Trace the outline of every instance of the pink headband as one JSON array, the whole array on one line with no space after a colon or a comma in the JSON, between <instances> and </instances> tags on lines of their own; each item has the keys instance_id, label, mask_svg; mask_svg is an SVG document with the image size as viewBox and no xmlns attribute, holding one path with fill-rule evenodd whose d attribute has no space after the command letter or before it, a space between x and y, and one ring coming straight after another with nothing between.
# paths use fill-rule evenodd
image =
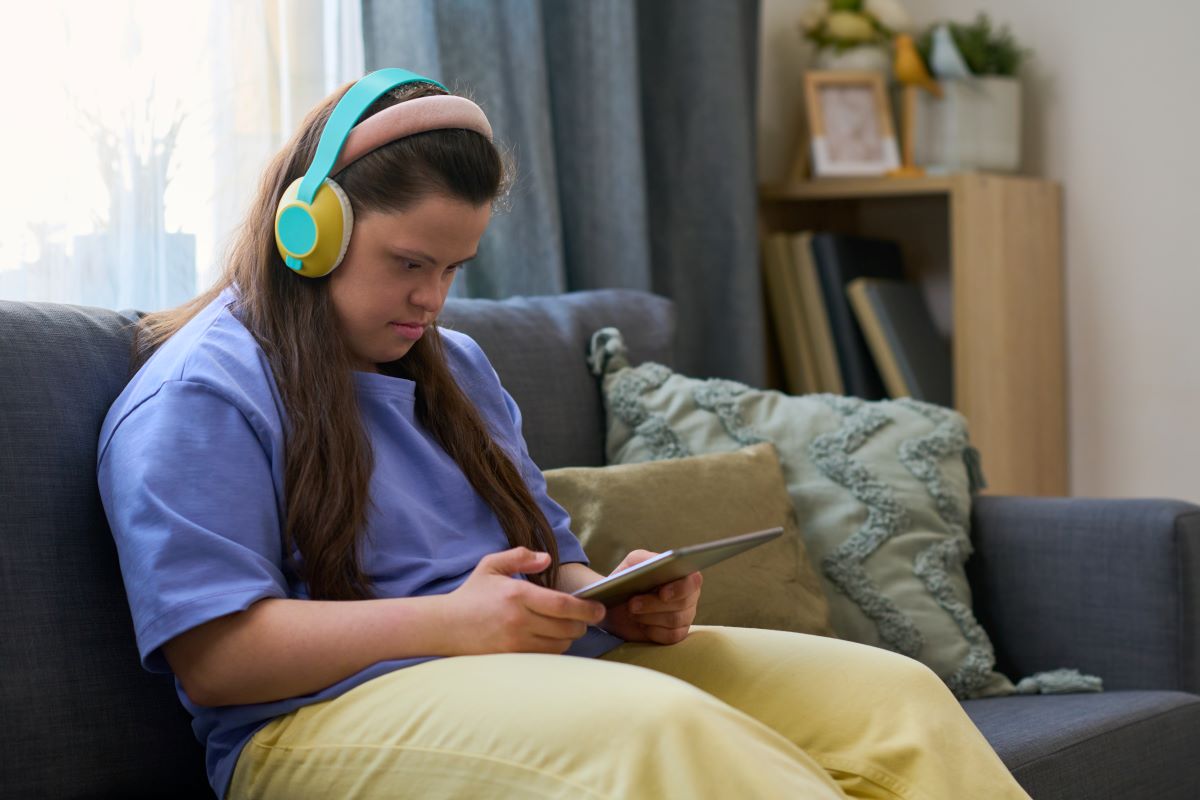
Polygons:
<instances>
[{"instance_id":1,"label":"pink headband","mask_svg":"<svg viewBox=\"0 0 1200 800\"><path fill-rule=\"evenodd\" d=\"M353 127L346 138L337 160L329 174L334 175L359 158L388 143L412 134L433 130L459 128L473 130L492 140L492 129L481 108L466 98L453 95L437 95L417 98L393 105L369 117Z\"/></svg>"}]
</instances>

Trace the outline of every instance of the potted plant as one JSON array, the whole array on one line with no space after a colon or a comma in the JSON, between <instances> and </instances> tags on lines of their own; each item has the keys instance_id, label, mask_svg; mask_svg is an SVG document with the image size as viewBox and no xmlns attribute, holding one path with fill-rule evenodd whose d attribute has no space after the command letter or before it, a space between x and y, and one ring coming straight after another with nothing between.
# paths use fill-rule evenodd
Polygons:
<instances>
[{"instance_id":1,"label":"potted plant","mask_svg":"<svg viewBox=\"0 0 1200 800\"><path fill-rule=\"evenodd\" d=\"M987 15L982 13L970 24L939 22L929 26L916 39L917 48L933 76L941 82L943 97L939 99L922 92L917 103L914 144L916 162L932 170L980 169L1002 171L1017 171L1020 165L1021 93L1018 70L1032 52L1020 46L1006 26L996 29Z\"/></svg>"},{"instance_id":2,"label":"potted plant","mask_svg":"<svg viewBox=\"0 0 1200 800\"><path fill-rule=\"evenodd\" d=\"M802 35L817 46L813 68L823 70L873 70L889 74L891 58L889 45L896 31L907 30L911 26L910 18L898 0L814 0L802 14L799 24Z\"/></svg>"}]
</instances>

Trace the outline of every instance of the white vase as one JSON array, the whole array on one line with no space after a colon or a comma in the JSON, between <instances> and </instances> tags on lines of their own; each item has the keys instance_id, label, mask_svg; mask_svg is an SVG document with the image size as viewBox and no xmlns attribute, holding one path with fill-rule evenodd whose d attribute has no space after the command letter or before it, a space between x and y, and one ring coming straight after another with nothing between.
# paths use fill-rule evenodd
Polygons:
<instances>
[{"instance_id":1,"label":"white vase","mask_svg":"<svg viewBox=\"0 0 1200 800\"><path fill-rule=\"evenodd\" d=\"M874 45L861 45L846 49L840 52L832 47L822 47L817 49L813 64L813 69L826 70L880 71L887 77L890 75L890 59L888 51L885 47Z\"/></svg>"},{"instance_id":2,"label":"white vase","mask_svg":"<svg viewBox=\"0 0 1200 800\"><path fill-rule=\"evenodd\" d=\"M940 99L923 90L918 91L914 124L914 159L917 164L933 171L985 170L1012 172L1020 168L1021 96L1019 79L1011 77L988 76L979 78L941 81L944 96Z\"/></svg>"}]
</instances>

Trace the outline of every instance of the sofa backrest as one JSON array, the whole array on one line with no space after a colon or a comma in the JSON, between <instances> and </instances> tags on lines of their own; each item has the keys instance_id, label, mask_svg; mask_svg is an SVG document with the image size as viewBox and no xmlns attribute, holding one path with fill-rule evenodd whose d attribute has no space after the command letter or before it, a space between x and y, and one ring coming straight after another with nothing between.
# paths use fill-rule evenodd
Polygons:
<instances>
[{"instance_id":1,"label":"sofa backrest","mask_svg":"<svg viewBox=\"0 0 1200 800\"><path fill-rule=\"evenodd\" d=\"M121 330L127 321L113 311L65 305L0 302L0 632L0 753L0 784L15 797L150 796L155 787L170 787L168 794L211 798L203 767L203 751L191 733L189 716L176 699L170 678L141 670L115 549L98 494L95 469L97 438L105 413L128 379L129 336Z\"/></svg>"},{"instance_id":2,"label":"sofa backrest","mask_svg":"<svg viewBox=\"0 0 1200 800\"><path fill-rule=\"evenodd\" d=\"M586 359L591 336L597 329L611 325L622 330L632 365L651 360L674 367L675 316L672 300L637 290L593 290L551 296L510 298L505 300L451 299L440 317L444 325L467 333L481 345L522 412L525 437L533 460L543 469L571 466L603 466L604 462L605 415L597 378L590 373Z\"/></svg>"},{"instance_id":3,"label":"sofa backrest","mask_svg":"<svg viewBox=\"0 0 1200 800\"><path fill-rule=\"evenodd\" d=\"M78 306L0 301L0 720L0 786L13 797L212 797L204 772L204 753L190 731L190 717L177 701L171 679L141 670L114 546L98 494L95 477L96 442L105 413L128 379L129 319L114 311ZM534 460L542 467L603 464L603 406L595 380L584 361L591 332L610 324L624 332L632 359L671 362L674 318L670 300L633 290L601 290L499 301L451 299L443 312L444 323L477 339L523 412L525 434Z\"/></svg>"}]
</instances>

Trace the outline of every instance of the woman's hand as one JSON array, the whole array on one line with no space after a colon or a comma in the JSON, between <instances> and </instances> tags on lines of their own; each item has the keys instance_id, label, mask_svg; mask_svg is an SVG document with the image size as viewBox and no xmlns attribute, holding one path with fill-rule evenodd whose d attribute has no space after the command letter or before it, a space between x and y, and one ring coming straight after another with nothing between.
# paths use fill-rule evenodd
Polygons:
<instances>
[{"instance_id":1,"label":"woman's hand","mask_svg":"<svg viewBox=\"0 0 1200 800\"><path fill-rule=\"evenodd\" d=\"M621 604L611 607L600 626L628 641L643 641L661 644L674 644L686 638L695 616L703 579L701 573L694 572L686 576L661 586L653 593L636 595ZM612 572L616 572L647 560L659 554L644 550L636 550L629 553Z\"/></svg>"},{"instance_id":2,"label":"woman's hand","mask_svg":"<svg viewBox=\"0 0 1200 800\"><path fill-rule=\"evenodd\" d=\"M605 607L599 602L577 598L565 593L513 578L516 573L535 574L550 566L549 554L518 547L483 557L463 584L445 597L447 605L446 633L448 640L446 649L453 654L477 654L507 652L535 652L560 654L585 633L589 624L598 624L604 616Z\"/></svg>"}]
</instances>

